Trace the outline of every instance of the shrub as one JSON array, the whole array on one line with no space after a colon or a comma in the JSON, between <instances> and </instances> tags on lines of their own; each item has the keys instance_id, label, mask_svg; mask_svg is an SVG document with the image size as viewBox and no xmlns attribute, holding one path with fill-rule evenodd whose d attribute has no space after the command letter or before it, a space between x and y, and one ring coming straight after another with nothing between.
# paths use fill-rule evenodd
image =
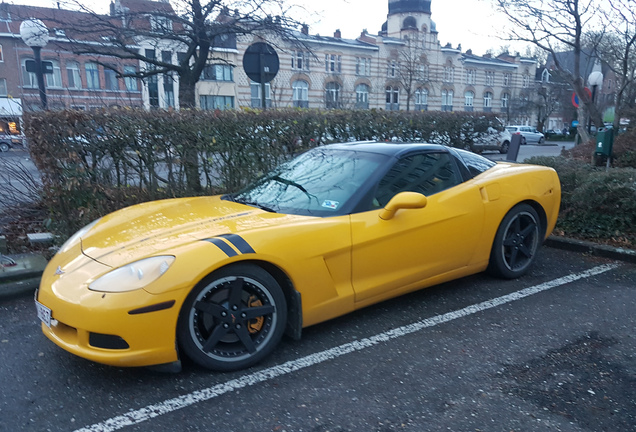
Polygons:
<instances>
[{"instance_id":1,"label":"shrub","mask_svg":"<svg viewBox=\"0 0 636 432\"><path fill-rule=\"evenodd\" d=\"M558 172L562 188L562 202L557 228L568 236L595 240L604 239L631 247L636 246L636 168L614 168L607 172L602 168L598 169L580 161L559 157L536 157L528 160L529 163L551 166Z\"/></svg>"},{"instance_id":2,"label":"shrub","mask_svg":"<svg viewBox=\"0 0 636 432\"><path fill-rule=\"evenodd\" d=\"M354 111L279 110L259 111L148 111L128 109L93 111L48 111L25 115L26 134L30 144L30 152L42 176L45 205L49 210L54 229L68 235L97 217L122 207L144 201L172 197L220 193L239 189L293 155L311 147L327 143L366 140L430 141L457 147L471 147L474 140L491 127L499 128L499 122L493 114L433 112L391 112L374 110Z\"/></svg>"}]
</instances>

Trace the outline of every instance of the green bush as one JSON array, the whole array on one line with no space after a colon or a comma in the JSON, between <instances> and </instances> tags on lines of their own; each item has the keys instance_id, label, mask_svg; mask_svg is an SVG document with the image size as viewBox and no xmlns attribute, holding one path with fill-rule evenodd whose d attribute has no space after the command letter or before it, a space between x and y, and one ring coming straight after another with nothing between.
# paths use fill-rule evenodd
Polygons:
<instances>
[{"instance_id":1,"label":"green bush","mask_svg":"<svg viewBox=\"0 0 636 432\"><path fill-rule=\"evenodd\" d=\"M551 166L558 172L562 188L562 200L557 229L567 236L595 240L608 240L631 247L636 246L636 168L614 168L607 172L602 168L595 168L583 162L561 157L536 157L528 160L529 163Z\"/></svg>"},{"instance_id":2,"label":"green bush","mask_svg":"<svg viewBox=\"0 0 636 432\"><path fill-rule=\"evenodd\" d=\"M101 215L135 203L162 198L222 193L239 189L290 157L311 147L327 143L360 140L436 142L454 147L471 148L474 139L492 127L501 127L493 114L440 112L393 112L373 110L348 111L284 110L254 111L152 111L120 109L96 111L50 111L25 114L26 133L32 157L41 174L44 187L43 202L48 209L54 230L67 235Z\"/></svg>"}]
</instances>

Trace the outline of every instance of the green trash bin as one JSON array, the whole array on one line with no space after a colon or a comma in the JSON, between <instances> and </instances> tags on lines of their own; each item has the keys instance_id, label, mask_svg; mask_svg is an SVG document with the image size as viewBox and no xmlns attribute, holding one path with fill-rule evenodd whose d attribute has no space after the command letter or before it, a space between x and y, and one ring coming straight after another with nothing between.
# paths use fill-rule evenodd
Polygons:
<instances>
[{"instance_id":1,"label":"green trash bin","mask_svg":"<svg viewBox=\"0 0 636 432\"><path fill-rule=\"evenodd\" d=\"M596 142L595 155L603 155L609 157L611 157L614 138L613 135L613 128L609 127L605 128L600 128L597 133L596 138Z\"/></svg>"}]
</instances>

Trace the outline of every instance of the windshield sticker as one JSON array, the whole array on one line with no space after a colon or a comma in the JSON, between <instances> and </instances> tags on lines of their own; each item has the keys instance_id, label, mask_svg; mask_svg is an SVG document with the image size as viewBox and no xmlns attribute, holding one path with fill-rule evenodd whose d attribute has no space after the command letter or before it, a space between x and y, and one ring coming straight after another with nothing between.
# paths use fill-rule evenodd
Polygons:
<instances>
[{"instance_id":1,"label":"windshield sticker","mask_svg":"<svg viewBox=\"0 0 636 432\"><path fill-rule=\"evenodd\" d=\"M328 208L334 210L336 210L339 204L340 203L336 201L326 200L322 202L322 207Z\"/></svg>"}]
</instances>

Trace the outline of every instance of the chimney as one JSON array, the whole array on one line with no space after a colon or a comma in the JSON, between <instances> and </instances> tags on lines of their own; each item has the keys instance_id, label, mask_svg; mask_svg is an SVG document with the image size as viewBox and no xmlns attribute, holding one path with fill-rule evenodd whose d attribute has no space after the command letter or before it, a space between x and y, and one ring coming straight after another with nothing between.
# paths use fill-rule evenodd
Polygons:
<instances>
[{"instance_id":1,"label":"chimney","mask_svg":"<svg viewBox=\"0 0 636 432\"><path fill-rule=\"evenodd\" d=\"M115 4L111 1L110 6L110 14L111 16L115 16L116 12L115 8ZM58 5L59 7L59 3L58 1Z\"/></svg>"},{"instance_id":2,"label":"chimney","mask_svg":"<svg viewBox=\"0 0 636 432\"><path fill-rule=\"evenodd\" d=\"M306 24L302 24L301 30L302 34L307 35L309 34L309 26Z\"/></svg>"},{"instance_id":3,"label":"chimney","mask_svg":"<svg viewBox=\"0 0 636 432\"><path fill-rule=\"evenodd\" d=\"M340 39L341 37L341 33L340 29L337 29L334 33L334 38L336 38Z\"/></svg>"},{"instance_id":4,"label":"chimney","mask_svg":"<svg viewBox=\"0 0 636 432\"><path fill-rule=\"evenodd\" d=\"M471 55L473 54L472 49L468 49L466 52L467 55Z\"/></svg>"}]
</instances>

